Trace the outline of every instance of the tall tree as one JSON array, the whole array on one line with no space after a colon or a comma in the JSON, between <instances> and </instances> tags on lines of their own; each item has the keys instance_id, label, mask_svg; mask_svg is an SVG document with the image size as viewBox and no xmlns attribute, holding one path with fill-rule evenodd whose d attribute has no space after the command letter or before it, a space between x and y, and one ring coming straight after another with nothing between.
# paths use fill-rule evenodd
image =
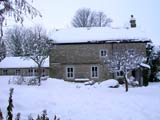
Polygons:
<instances>
[{"instance_id":1,"label":"tall tree","mask_svg":"<svg viewBox=\"0 0 160 120\"><path fill-rule=\"evenodd\" d=\"M106 16L107 15L103 13L105 12L98 12L96 13L95 26L100 27L102 27L109 26L112 21L113 20L109 18Z\"/></svg>"},{"instance_id":2,"label":"tall tree","mask_svg":"<svg viewBox=\"0 0 160 120\"><path fill-rule=\"evenodd\" d=\"M106 16L104 12L100 12L92 11L88 8L81 8L83 9L78 9L77 12L76 11L74 18L73 16L72 25L75 27L104 27L108 25L112 22L112 20Z\"/></svg>"},{"instance_id":3,"label":"tall tree","mask_svg":"<svg viewBox=\"0 0 160 120\"><path fill-rule=\"evenodd\" d=\"M24 54L23 51L23 45L25 37L25 28L20 27L16 26L15 26L12 28L7 30L6 34L5 35L5 43L7 47L8 54L12 55L13 56L22 56Z\"/></svg>"},{"instance_id":4,"label":"tall tree","mask_svg":"<svg viewBox=\"0 0 160 120\"><path fill-rule=\"evenodd\" d=\"M124 49L124 50L114 52L112 55L108 56L106 56L105 60L109 68L112 73L117 73L118 71L122 71L124 76L124 80L125 84L126 92L128 91L128 83L129 79L128 78L128 74L133 71L133 70L138 68L140 64L144 61L144 59L142 55L140 55L134 51L130 52Z\"/></svg>"},{"instance_id":5,"label":"tall tree","mask_svg":"<svg viewBox=\"0 0 160 120\"><path fill-rule=\"evenodd\" d=\"M24 44L25 48L24 46L24 51L25 57L33 60L38 66L38 82L40 86L41 82L41 79L42 69L41 69L44 62L47 57L49 56L51 45L50 41L45 32L43 28L38 26L36 26L36 27L32 29L28 29L25 33L26 33L26 39L28 40L25 40Z\"/></svg>"},{"instance_id":6,"label":"tall tree","mask_svg":"<svg viewBox=\"0 0 160 120\"><path fill-rule=\"evenodd\" d=\"M0 58L3 58L4 54L4 50L3 48L2 50L3 45L4 45L2 41L3 31L3 27L4 21L5 21L7 17L11 17L14 18L15 22L20 22L22 24L24 20L24 16L31 16L29 17L33 18L37 16L41 16L40 17L42 16L40 12L26 1L27 0L0 0L0 46L1 50L0 48L0 53L3 53L3 54L0 54Z\"/></svg>"}]
</instances>

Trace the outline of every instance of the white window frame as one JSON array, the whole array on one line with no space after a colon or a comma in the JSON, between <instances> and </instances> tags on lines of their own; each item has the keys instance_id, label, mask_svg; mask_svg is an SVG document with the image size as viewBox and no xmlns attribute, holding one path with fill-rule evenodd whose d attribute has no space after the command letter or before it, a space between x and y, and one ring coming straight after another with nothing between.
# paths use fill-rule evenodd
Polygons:
<instances>
[{"instance_id":1,"label":"white window frame","mask_svg":"<svg viewBox=\"0 0 160 120\"><path fill-rule=\"evenodd\" d=\"M74 79L75 75L75 71L74 66L66 66L66 78L69 79ZM69 72L68 69L69 68L73 69L73 71ZM69 76L69 74L70 74L70 75Z\"/></svg>"},{"instance_id":2,"label":"white window frame","mask_svg":"<svg viewBox=\"0 0 160 120\"><path fill-rule=\"evenodd\" d=\"M99 67L95 65L93 66L91 66L91 73L90 74L91 78L99 78ZM97 71L93 71L92 67L93 68L97 68Z\"/></svg>"},{"instance_id":3,"label":"white window frame","mask_svg":"<svg viewBox=\"0 0 160 120\"><path fill-rule=\"evenodd\" d=\"M106 57L108 53L108 50L106 49L101 49L99 52L100 57Z\"/></svg>"}]
</instances>

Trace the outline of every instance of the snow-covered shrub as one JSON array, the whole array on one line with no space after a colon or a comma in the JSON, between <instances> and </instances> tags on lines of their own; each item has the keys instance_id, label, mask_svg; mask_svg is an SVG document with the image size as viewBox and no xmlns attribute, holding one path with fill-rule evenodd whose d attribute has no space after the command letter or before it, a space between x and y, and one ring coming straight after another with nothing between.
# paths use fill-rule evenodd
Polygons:
<instances>
[{"instance_id":1,"label":"snow-covered shrub","mask_svg":"<svg viewBox=\"0 0 160 120\"><path fill-rule=\"evenodd\" d=\"M160 73L159 71L156 75L156 80L159 81L160 81Z\"/></svg>"},{"instance_id":2,"label":"snow-covered shrub","mask_svg":"<svg viewBox=\"0 0 160 120\"><path fill-rule=\"evenodd\" d=\"M16 116L15 120L20 120L20 118L21 114L19 113L17 113Z\"/></svg>"},{"instance_id":3,"label":"snow-covered shrub","mask_svg":"<svg viewBox=\"0 0 160 120\"><path fill-rule=\"evenodd\" d=\"M139 85L138 81L136 80L135 79L132 75L128 80L128 84L133 87L135 87Z\"/></svg>"},{"instance_id":4,"label":"snow-covered shrub","mask_svg":"<svg viewBox=\"0 0 160 120\"><path fill-rule=\"evenodd\" d=\"M43 76L45 77L41 77L41 81L44 81L48 79L48 76Z\"/></svg>"},{"instance_id":5,"label":"snow-covered shrub","mask_svg":"<svg viewBox=\"0 0 160 120\"><path fill-rule=\"evenodd\" d=\"M97 82L93 80L92 80L84 83L86 84L84 85L93 85Z\"/></svg>"},{"instance_id":6,"label":"snow-covered shrub","mask_svg":"<svg viewBox=\"0 0 160 120\"><path fill-rule=\"evenodd\" d=\"M122 77L117 79L119 83L120 84L124 84L124 78Z\"/></svg>"},{"instance_id":7,"label":"snow-covered shrub","mask_svg":"<svg viewBox=\"0 0 160 120\"><path fill-rule=\"evenodd\" d=\"M119 82L117 80L113 79L109 79L109 80L104 81L100 83L100 86L103 87L104 86L105 87L114 88L118 88L119 86Z\"/></svg>"},{"instance_id":8,"label":"snow-covered shrub","mask_svg":"<svg viewBox=\"0 0 160 120\"><path fill-rule=\"evenodd\" d=\"M9 81L8 83L10 84L23 85L38 85L38 80L36 76L32 76L28 77L24 76L15 76L17 77L12 77Z\"/></svg>"},{"instance_id":9,"label":"snow-covered shrub","mask_svg":"<svg viewBox=\"0 0 160 120\"><path fill-rule=\"evenodd\" d=\"M28 77L27 84L28 85L38 85L38 81L37 77L30 77L29 79Z\"/></svg>"},{"instance_id":10,"label":"snow-covered shrub","mask_svg":"<svg viewBox=\"0 0 160 120\"><path fill-rule=\"evenodd\" d=\"M34 120L31 114L28 116L28 120Z\"/></svg>"}]
</instances>

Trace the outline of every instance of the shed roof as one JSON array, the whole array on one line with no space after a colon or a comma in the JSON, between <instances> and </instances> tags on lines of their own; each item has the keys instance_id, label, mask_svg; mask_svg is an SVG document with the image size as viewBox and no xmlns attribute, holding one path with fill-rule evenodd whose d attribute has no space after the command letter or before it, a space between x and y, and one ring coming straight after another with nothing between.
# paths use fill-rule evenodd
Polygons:
<instances>
[{"instance_id":1,"label":"shed roof","mask_svg":"<svg viewBox=\"0 0 160 120\"><path fill-rule=\"evenodd\" d=\"M3 59L0 63L0 68L26 68L37 67L37 64L31 59L27 59L23 57L7 57ZM49 67L49 57L46 59L45 60L43 64L42 67Z\"/></svg>"}]
</instances>

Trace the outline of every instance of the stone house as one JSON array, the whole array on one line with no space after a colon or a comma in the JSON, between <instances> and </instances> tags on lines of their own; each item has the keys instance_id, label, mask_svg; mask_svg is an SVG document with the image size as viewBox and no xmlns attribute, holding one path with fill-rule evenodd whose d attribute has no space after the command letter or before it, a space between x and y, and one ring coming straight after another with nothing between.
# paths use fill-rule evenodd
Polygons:
<instances>
[{"instance_id":1,"label":"stone house","mask_svg":"<svg viewBox=\"0 0 160 120\"><path fill-rule=\"evenodd\" d=\"M34 61L30 59L26 59L22 57L5 57L0 63L0 75L15 75L30 76L37 76L38 74L37 65ZM49 74L49 58L47 58L42 66L42 76L48 76Z\"/></svg>"},{"instance_id":2,"label":"stone house","mask_svg":"<svg viewBox=\"0 0 160 120\"><path fill-rule=\"evenodd\" d=\"M149 38L147 38L146 33L137 28L120 28L98 27L94 27L92 28L75 28L56 30L53 34L52 38L54 42L53 44L52 51L50 57L50 77L54 77L62 79L69 81L76 81L91 80L102 81L113 77L113 74L110 73L108 68L104 61L104 56L109 55L113 54L113 52L118 51L124 50L124 49L129 52L137 52L141 55L145 57L146 55L146 46L147 42L151 42ZM114 77L118 78L122 77L123 72L119 71L114 75ZM140 75L136 71L135 74ZM140 78L142 76L136 76Z\"/></svg>"}]
</instances>

